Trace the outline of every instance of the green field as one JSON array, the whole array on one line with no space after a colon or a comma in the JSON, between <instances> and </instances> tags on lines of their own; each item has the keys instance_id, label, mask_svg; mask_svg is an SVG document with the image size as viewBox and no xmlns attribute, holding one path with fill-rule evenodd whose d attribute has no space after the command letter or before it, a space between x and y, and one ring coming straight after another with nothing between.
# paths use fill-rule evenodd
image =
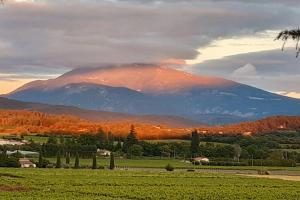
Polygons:
<instances>
[{"instance_id":1,"label":"green field","mask_svg":"<svg viewBox=\"0 0 300 200\"><path fill-rule=\"evenodd\" d=\"M190 172L149 172L127 171L91 170L59 169L8 169L2 168L0 171L0 199L6 200L15 199L77 199L150 199L178 199L182 200L187 199L233 199L262 199L267 200L280 199L284 200L289 199L300 199L300 182L285 181L281 180L253 178L234 175L210 174Z\"/></svg>"},{"instance_id":2,"label":"green field","mask_svg":"<svg viewBox=\"0 0 300 200\"><path fill-rule=\"evenodd\" d=\"M184 162L183 160L175 159L164 159L154 158L140 157L142 158L133 159L119 158L115 158L115 163L116 167L121 168L156 168L163 169L167 164L171 164L174 167L178 169L212 169L245 170L260 170L262 167L260 166L215 166L193 165L188 162ZM264 170L270 170L268 171L276 170L295 171L300 173L300 167L269 167L263 166ZM97 158L98 166L102 166L109 167L109 158ZM84 159L80 158L80 166L87 166L92 167L92 159ZM56 158L45 158L55 165L56 162ZM71 158L70 166L74 166L74 158ZM62 157L62 163L65 163L65 159ZM36 162L39 159L35 158Z\"/></svg>"},{"instance_id":3,"label":"green field","mask_svg":"<svg viewBox=\"0 0 300 200\"><path fill-rule=\"evenodd\" d=\"M48 141L48 137L44 137L32 135L27 135L29 136L24 136L24 139L30 141L31 140L35 142L36 143L46 143Z\"/></svg>"}]
</instances>

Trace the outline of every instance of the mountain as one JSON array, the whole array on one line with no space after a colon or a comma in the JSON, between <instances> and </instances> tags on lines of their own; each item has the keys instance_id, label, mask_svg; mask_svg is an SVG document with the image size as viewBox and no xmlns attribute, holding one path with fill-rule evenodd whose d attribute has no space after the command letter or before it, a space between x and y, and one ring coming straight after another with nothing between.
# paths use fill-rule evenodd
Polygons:
<instances>
[{"instance_id":1,"label":"mountain","mask_svg":"<svg viewBox=\"0 0 300 200\"><path fill-rule=\"evenodd\" d=\"M187 119L183 117L173 116L149 115L140 116L121 113L100 111L87 110L69 106L61 106L38 103L23 102L9 99L0 97L0 110L7 110L30 111L37 111L48 114L62 115L75 116L82 119L91 121L96 122L108 123L108 122L112 123L116 122L129 123L127 124L134 123L138 123L154 125L164 125L172 127L193 127L201 125L202 123Z\"/></svg>"},{"instance_id":2,"label":"mountain","mask_svg":"<svg viewBox=\"0 0 300 200\"><path fill-rule=\"evenodd\" d=\"M159 65L132 64L134 65L109 66L97 68L92 68L76 69L57 78L44 81L35 81L25 85L13 92L7 95L8 98L24 101L73 106L93 110L100 110L141 115L172 115L184 117L195 121L199 121L212 124L224 124L252 120L275 115L300 115L300 100L289 98L268 92L249 86L220 78L214 77L198 76Z\"/></svg>"},{"instance_id":3,"label":"mountain","mask_svg":"<svg viewBox=\"0 0 300 200\"><path fill-rule=\"evenodd\" d=\"M146 64L131 64L133 65L110 66L95 68L80 68L64 74L57 78L44 81L34 81L16 90L14 93L30 89L43 90L50 90L59 88L72 83L89 83L114 87L120 87L129 89L148 94L167 94L180 93L195 88L205 88L224 87L234 85L234 82L220 78L213 77L197 76L170 68L165 66Z\"/></svg>"}]
</instances>

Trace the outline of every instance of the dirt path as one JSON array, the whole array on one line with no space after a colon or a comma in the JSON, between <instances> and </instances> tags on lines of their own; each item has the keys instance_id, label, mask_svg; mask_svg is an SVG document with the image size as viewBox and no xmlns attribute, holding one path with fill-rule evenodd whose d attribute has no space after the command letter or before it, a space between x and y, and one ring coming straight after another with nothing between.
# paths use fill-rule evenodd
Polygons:
<instances>
[{"instance_id":1,"label":"dirt path","mask_svg":"<svg viewBox=\"0 0 300 200\"><path fill-rule=\"evenodd\" d=\"M242 176L255 177L262 178L277 179L283 180L294 181L300 181L300 176L294 176L278 175L256 175L242 174Z\"/></svg>"}]
</instances>

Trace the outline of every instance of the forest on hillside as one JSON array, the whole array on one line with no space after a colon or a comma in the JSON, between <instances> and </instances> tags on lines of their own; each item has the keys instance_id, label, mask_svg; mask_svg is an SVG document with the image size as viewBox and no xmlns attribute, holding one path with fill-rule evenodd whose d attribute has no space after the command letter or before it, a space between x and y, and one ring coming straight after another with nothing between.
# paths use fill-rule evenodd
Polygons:
<instances>
[{"instance_id":1,"label":"forest on hillside","mask_svg":"<svg viewBox=\"0 0 300 200\"><path fill-rule=\"evenodd\" d=\"M130 121L116 122L108 123L92 122L68 115L55 115L32 111L26 111L0 110L0 133L11 134L28 134L32 133L47 134L95 134L100 128L117 136L123 136L127 134L132 124L134 124L138 133L138 137L141 139L169 139L186 137L192 130L197 129L200 134L239 135L250 135L275 132L285 130L300 130L300 117L292 116L277 116L264 119L253 122L246 122L238 124L222 126L207 127L176 128L168 127L164 125L159 126L150 124L135 123Z\"/></svg>"}]
</instances>

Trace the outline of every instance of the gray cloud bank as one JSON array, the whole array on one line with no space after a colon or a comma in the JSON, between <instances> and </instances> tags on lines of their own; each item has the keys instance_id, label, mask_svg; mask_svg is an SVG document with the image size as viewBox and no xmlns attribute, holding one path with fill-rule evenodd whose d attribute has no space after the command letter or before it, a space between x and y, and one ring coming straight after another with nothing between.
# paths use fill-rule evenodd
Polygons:
<instances>
[{"instance_id":1,"label":"gray cloud bank","mask_svg":"<svg viewBox=\"0 0 300 200\"><path fill-rule=\"evenodd\" d=\"M261 4L257 1L249 4L239 0L185 1L151 1L146 4L143 0L115 1L110 1L71 1L57 1L47 4L40 3L28 4L8 4L0 9L0 71L18 71L41 68L48 69L62 69L97 66L101 63L157 62L168 59L193 59L197 54L196 49L218 38L222 38L248 34L273 29L282 29L288 26L294 26L298 23L299 13L295 8L292 0L279 4L264 0Z\"/></svg>"},{"instance_id":2,"label":"gray cloud bank","mask_svg":"<svg viewBox=\"0 0 300 200\"><path fill-rule=\"evenodd\" d=\"M265 89L271 91L275 91L296 92L300 93L300 59L295 58L295 52L294 48L291 48L282 53L280 49L275 50L231 56L221 59L208 61L198 65L186 69L197 74L203 74L216 76L220 76L250 85Z\"/></svg>"}]
</instances>

